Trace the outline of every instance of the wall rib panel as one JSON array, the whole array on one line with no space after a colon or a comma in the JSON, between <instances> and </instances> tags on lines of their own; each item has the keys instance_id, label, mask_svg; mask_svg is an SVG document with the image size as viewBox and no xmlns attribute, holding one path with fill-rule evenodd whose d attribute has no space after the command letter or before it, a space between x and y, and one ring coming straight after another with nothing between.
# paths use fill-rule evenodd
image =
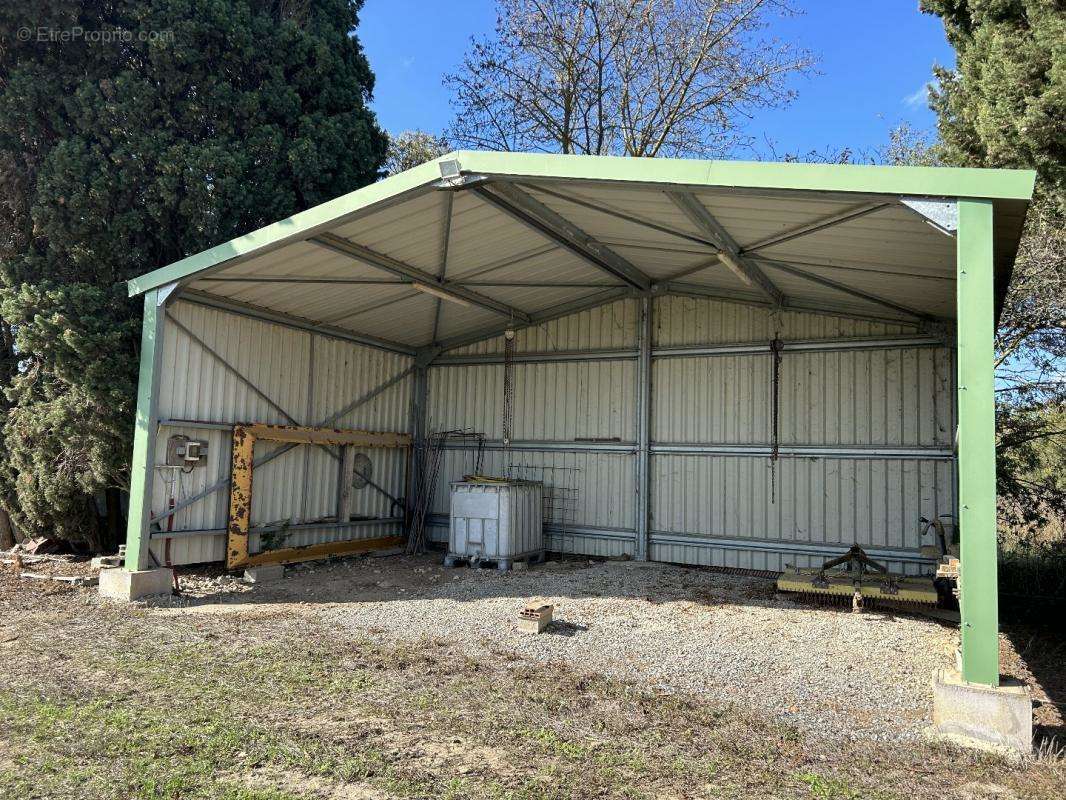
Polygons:
<instances>
[{"instance_id":1,"label":"wall rib panel","mask_svg":"<svg viewBox=\"0 0 1066 800\"><path fill-rule=\"evenodd\" d=\"M243 375L302 425L316 424L410 366L411 358L179 301L171 308L171 315L233 367L229 369L169 320L165 329L160 418L218 423L259 422L294 424L233 372ZM254 470L252 526L301 524L335 517L339 474L339 449L301 446ZM176 503L229 476L231 436L227 429L164 425L158 430L158 460L153 491L153 515L166 511L172 498ZM407 432L409 428L410 376L333 423L333 427ZM222 489L178 512L166 527L175 532L224 530L228 513L228 489ZM179 564L221 560L225 557L223 535L211 533L171 537L169 563ZM358 526L302 529L272 535L276 546L293 546L386 535L378 526ZM176 433L209 441L208 464L186 473L163 466L167 438ZM406 493L406 451L368 449L375 481L396 498ZM391 516L389 499L368 486L353 494L353 515L379 518ZM164 539L155 538L151 549L162 562L168 554ZM258 460L281 445L262 441L255 446ZM261 538L253 530L251 548L254 553Z\"/></svg>"}]
</instances>

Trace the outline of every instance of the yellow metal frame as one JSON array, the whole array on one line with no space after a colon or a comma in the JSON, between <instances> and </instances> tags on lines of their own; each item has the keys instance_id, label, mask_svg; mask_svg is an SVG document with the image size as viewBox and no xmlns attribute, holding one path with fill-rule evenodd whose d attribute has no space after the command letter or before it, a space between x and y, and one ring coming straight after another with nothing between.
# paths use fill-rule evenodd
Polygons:
<instances>
[{"instance_id":1,"label":"yellow metal frame","mask_svg":"<svg viewBox=\"0 0 1066 800\"><path fill-rule=\"evenodd\" d=\"M889 577L873 573L867 573L862 576L858 589L863 597L899 602L937 605L938 595L932 579L915 576L890 576L897 590L893 592L888 590ZM779 591L812 595L813 594L844 596L851 597L855 591L854 576L847 573L834 574L828 571L825 575L825 585L820 586L812 582L821 571L816 568L801 568L784 571L778 579L777 586Z\"/></svg>"},{"instance_id":2,"label":"yellow metal frame","mask_svg":"<svg viewBox=\"0 0 1066 800\"><path fill-rule=\"evenodd\" d=\"M242 567L307 560L327 556L387 549L403 542L403 537L385 537L374 539L341 541L274 550L250 555L248 549L251 512L254 444L259 440L306 445L342 445L373 448L410 448L412 441L411 436L403 433L288 426L265 424L235 425L233 435L229 520L227 528L226 566L230 569Z\"/></svg>"}]
</instances>

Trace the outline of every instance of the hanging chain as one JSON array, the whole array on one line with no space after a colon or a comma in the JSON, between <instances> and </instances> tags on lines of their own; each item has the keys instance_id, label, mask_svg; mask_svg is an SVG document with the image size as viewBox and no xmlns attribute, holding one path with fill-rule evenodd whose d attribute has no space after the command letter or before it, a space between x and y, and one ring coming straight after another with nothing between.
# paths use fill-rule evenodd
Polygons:
<instances>
[{"instance_id":1,"label":"hanging chain","mask_svg":"<svg viewBox=\"0 0 1066 800\"><path fill-rule=\"evenodd\" d=\"M503 388L503 413L502 426L503 432L504 458L506 464L510 464L510 447L512 438L513 426L514 365L515 335L514 330L506 330L504 337L504 365Z\"/></svg>"},{"instance_id":2,"label":"hanging chain","mask_svg":"<svg viewBox=\"0 0 1066 800\"><path fill-rule=\"evenodd\" d=\"M776 467L779 456L779 407L781 354L783 350L783 343L775 331L775 338L769 343L772 357L771 416L771 453L770 457L771 485L771 503L776 503Z\"/></svg>"}]
</instances>

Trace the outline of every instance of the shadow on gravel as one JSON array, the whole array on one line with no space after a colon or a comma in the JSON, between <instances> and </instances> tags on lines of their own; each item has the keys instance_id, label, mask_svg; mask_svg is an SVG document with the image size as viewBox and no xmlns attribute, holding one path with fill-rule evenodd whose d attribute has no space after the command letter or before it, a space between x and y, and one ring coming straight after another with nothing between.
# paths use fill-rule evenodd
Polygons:
<instances>
[{"instance_id":1,"label":"shadow on gravel","mask_svg":"<svg viewBox=\"0 0 1066 800\"><path fill-rule=\"evenodd\" d=\"M1043 742L1053 742L1059 748L1066 746L1066 636L1062 631L1062 620L1043 619L1038 615L1031 615L1027 621L1009 621L1003 624L1003 634L1011 647L1000 646L1003 674L1025 681L1032 688L1034 702L1034 745L1039 748Z\"/></svg>"},{"instance_id":2,"label":"shadow on gravel","mask_svg":"<svg viewBox=\"0 0 1066 800\"><path fill-rule=\"evenodd\" d=\"M566 637L572 637L582 632L588 631L588 626L584 625L567 622L560 622L556 621L549 624L545 632L554 635Z\"/></svg>"}]
</instances>

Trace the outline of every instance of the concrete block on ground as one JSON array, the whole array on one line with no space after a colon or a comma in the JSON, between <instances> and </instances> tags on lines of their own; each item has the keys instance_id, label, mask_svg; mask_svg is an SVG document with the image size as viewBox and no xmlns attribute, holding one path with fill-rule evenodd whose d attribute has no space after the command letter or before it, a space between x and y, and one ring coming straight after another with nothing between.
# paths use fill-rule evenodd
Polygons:
<instances>
[{"instance_id":1,"label":"concrete block on ground","mask_svg":"<svg viewBox=\"0 0 1066 800\"><path fill-rule=\"evenodd\" d=\"M112 567L101 570L99 577L99 596L118 600L131 601L150 596L171 594L173 583L173 570L168 568L134 571Z\"/></svg>"},{"instance_id":2,"label":"concrete block on ground","mask_svg":"<svg viewBox=\"0 0 1066 800\"><path fill-rule=\"evenodd\" d=\"M519 614L518 631L529 634L538 634L544 631L552 621L554 607L550 604L528 604Z\"/></svg>"},{"instance_id":3,"label":"concrete block on ground","mask_svg":"<svg viewBox=\"0 0 1066 800\"><path fill-rule=\"evenodd\" d=\"M91 568L98 569L121 567L123 564L123 557L119 555L106 555L92 558L90 563Z\"/></svg>"},{"instance_id":4,"label":"concrete block on ground","mask_svg":"<svg viewBox=\"0 0 1066 800\"><path fill-rule=\"evenodd\" d=\"M965 746L1015 755L1029 755L1032 749L1033 721L1032 700L1027 686L1015 680L1004 681L998 688L965 682L957 671L942 669L933 674L933 725L931 735Z\"/></svg>"},{"instance_id":5,"label":"concrete block on ground","mask_svg":"<svg viewBox=\"0 0 1066 800\"><path fill-rule=\"evenodd\" d=\"M285 567L281 564L273 564L246 568L244 575L244 580L249 583L259 583L270 582L280 580L284 577Z\"/></svg>"}]
</instances>

